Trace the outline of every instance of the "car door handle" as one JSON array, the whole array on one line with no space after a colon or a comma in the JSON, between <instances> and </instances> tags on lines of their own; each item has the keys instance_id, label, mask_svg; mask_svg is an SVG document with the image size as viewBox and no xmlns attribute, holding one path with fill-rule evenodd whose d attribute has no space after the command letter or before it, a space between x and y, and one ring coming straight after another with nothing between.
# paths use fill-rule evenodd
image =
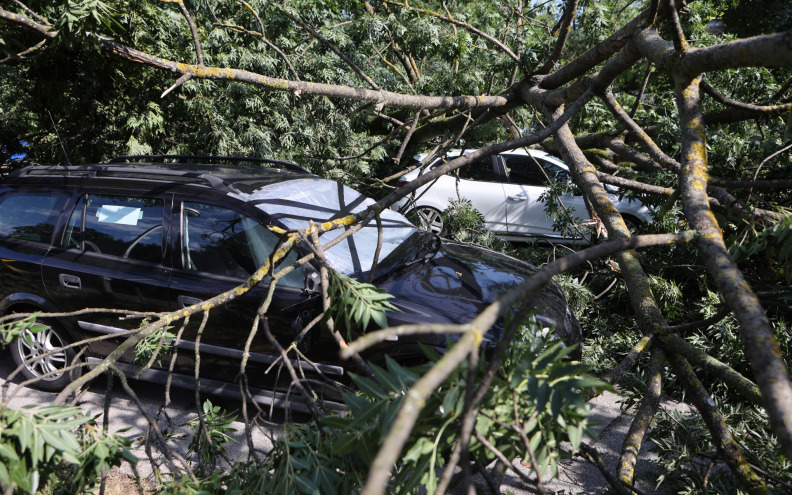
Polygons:
<instances>
[{"instance_id":1,"label":"car door handle","mask_svg":"<svg viewBox=\"0 0 792 495\"><path fill-rule=\"evenodd\" d=\"M81 279L75 275L65 274L61 273L63 274L59 274L59 279L60 285L66 288L80 290L81 288Z\"/></svg>"},{"instance_id":2,"label":"car door handle","mask_svg":"<svg viewBox=\"0 0 792 495\"><path fill-rule=\"evenodd\" d=\"M183 308L197 304L202 302L203 300L198 298L189 296L179 295L177 298L177 302L180 308Z\"/></svg>"},{"instance_id":3,"label":"car door handle","mask_svg":"<svg viewBox=\"0 0 792 495\"><path fill-rule=\"evenodd\" d=\"M528 199L526 195L520 194L521 195L517 195L507 196L507 200L512 201L525 201Z\"/></svg>"}]
</instances>

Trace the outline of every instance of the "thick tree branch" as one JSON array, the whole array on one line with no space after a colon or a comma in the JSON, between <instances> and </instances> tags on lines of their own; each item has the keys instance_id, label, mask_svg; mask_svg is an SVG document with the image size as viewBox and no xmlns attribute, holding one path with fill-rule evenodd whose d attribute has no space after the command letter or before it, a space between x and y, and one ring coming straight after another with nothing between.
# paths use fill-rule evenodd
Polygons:
<instances>
[{"instance_id":1,"label":"thick tree branch","mask_svg":"<svg viewBox=\"0 0 792 495\"><path fill-rule=\"evenodd\" d=\"M150 55L110 40L99 38L100 44L104 50L114 56L137 63L169 71L180 75L189 74L192 78L242 82L267 89L293 92L299 94L344 98L352 100L375 102L378 107L391 106L417 109L432 108L452 108L497 107L507 105L508 99L501 96L423 96L407 95L385 91L377 91L338 85L280 79L238 69L186 64ZM51 38L58 34L26 17L12 13L0 8L0 19L15 25L38 32L42 35Z\"/></svg>"},{"instance_id":2,"label":"thick tree branch","mask_svg":"<svg viewBox=\"0 0 792 495\"><path fill-rule=\"evenodd\" d=\"M633 485L636 465L643 440L650 426L658 407L662 388L662 375L665 362L665 354L660 350L654 347L647 372L648 380L646 393L638 407L623 444L618 467L618 478L627 485Z\"/></svg>"},{"instance_id":3,"label":"thick tree branch","mask_svg":"<svg viewBox=\"0 0 792 495\"><path fill-rule=\"evenodd\" d=\"M655 64L667 72L692 76L708 72L745 67L780 67L792 65L792 30L783 32L730 41L725 43L703 48L691 48L679 54L672 44L661 38L656 29L646 29L636 32L634 38L641 52Z\"/></svg>"},{"instance_id":4,"label":"thick tree branch","mask_svg":"<svg viewBox=\"0 0 792 495\"><path fill-rule=\"evenodd\" d=\"M762 400L760 390L755 384L728 365L716 359L695 347L676 334L669 334L662 339L663 346L670 352L676 353L683 357L689 362L696 365L724 383L748 401L758 406L762 406Z\"/></svg>"},{"instance_id":5,"label":"thick tree branch","mask_svg":"<svg viewBox=\"0 0 792 495\"><path fill-rule=\"evenodd\" d=\"M683 169L680 175L680 188L684 211L689 222L701 235L697 242L709 273L713 278L728 307L732 310L739 323L747 357L760 388L771 424L787 456L792 458L792 419L789 414L792 409L792 383L770 324L761 305L741 272L730 257L717 222L709 208L706 193L708 174L705 131L701 116L699 100L698 80L676 76L677 100L682 125Z\"/></svg>"},{"instance_id":6,"label":"thick tree branch","mask_svg":"<svg viewBox=\"0 0 792 495\"><path fill-rule=\"evenodd\" d=\"M180 74L190 74L193 78L242 82L267 89L293 92L297 94L303 94L343 98L354 100L375 102L378 107L391 106L417 109L430 108L460 108L502 106L508 103L507 98L496 96L421 96L407 95L385 91L377 91L340 85L288 80L270 77L239 69L199 66L181 63L150 55L144 53L108 40L100 40L102 47L114 56L138 63Z\"/></svg>"},{"instance_id":7,"label":"thick tree branch","mask_svg":"<svg viewBox=\"0 0 792 495\"><path fill-rule=\"evenodd\" d=\"M685 37L679 18L674 0L665 0L665 8L667 16L670 17L670 23L672 36L675 50L679 53L687 51L690 47Z\"/></svg>"},{"instance_id":8,"label":"thick tree branch","mask_svg":"<svg viewBox=\"0 0 792 495\"><path fill-rule=\"evenodd\" d=\"M729 98L719 92L708 83L703 80L700 85L702 90L707 94L720 103L727 106L748 112L753 113L756 117L777 115L788 112L792 110L792 103L776 105L757 105L740 102Z\"/></svg>"}]
</instances>

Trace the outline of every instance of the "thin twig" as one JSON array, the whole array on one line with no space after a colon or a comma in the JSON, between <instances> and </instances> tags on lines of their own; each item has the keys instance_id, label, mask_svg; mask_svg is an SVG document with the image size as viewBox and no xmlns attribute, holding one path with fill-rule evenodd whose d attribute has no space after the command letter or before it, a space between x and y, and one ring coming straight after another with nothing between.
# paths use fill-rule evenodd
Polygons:
<instances>
[{"instance_id":1,"label":"thin twig","mask_svg":"<svg viewBox=\"0 0 792 495\"><path fill-rule=\"evenodd\" d=\"M647 66L642 83L641 87L636 97L630 112L629 115L633 119L640 105L647 87L654 65L651 61L647 61Z\"/></svg>"},{"instance_id":2,"label":"thin twig","mask_svg":"<svg viewBox=\"0 0 792 495\"><path fill-rule=\"evenodd\" d=\"M532 485L537 485L529 476L522 472L522 470L515 468L510 460L506 458L504 454L487 440L480 432L476 431L475 434L476 439L486 448L495 455L496 458L509 469L516 474L527 484ZM543 494L543 491L539 492Z\"/></svg>"}]
</instances>

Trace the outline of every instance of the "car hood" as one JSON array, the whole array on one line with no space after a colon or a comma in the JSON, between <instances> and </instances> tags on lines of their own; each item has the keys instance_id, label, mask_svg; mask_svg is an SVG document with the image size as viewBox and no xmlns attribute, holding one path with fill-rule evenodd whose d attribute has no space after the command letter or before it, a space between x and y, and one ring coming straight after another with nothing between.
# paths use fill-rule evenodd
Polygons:
<instances>
[{"instance_id":1,"label":"car hood","mask_svg":"<svg viewBox=\"0 0 792 495\"><path fill-rule=\"evenodd\" d=\"M406 301L428 308L449 321L461 323L468 322L505 292L527 280L537 270L535 266L505 255L482 248L454 243L437 238L430 234L435 240L425 235L419 236L383 261L381 274L376 280L376 284L394 296L398 300ZM534 302L539 314L555 322L555 333L567 343L574 343L580 340L580 325L572 314L557 283L551 281ZM409 261L400 263L392 258ZM495 328L495 332L499 334L501 329Z\"/></svg>"}]
</instances>

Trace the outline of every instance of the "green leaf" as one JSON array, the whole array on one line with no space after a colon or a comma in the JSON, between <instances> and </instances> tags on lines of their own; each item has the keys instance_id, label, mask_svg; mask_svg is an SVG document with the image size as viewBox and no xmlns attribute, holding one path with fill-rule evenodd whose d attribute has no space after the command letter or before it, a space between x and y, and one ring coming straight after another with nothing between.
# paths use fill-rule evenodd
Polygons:
<instances>
[{"instance_id":1,"label":"green leaf","mask_svg":"<svg viewBox=\"0 0 792 495\"><path fill-rule=\"evenodd\" d=\"M381 433L379 441L383 442L386 436L389 432L401 407L403 400L403 396L398 396L387 405L382 416L381 423Z\"/></svg>"},{"instance_id":2,"label":"green leaf","mask_svg":"<svg viewBox=\"0 0 792 495\"><path fill-rule=\"evenodd\" d=\"M413 386L420 377L418 374L402 366L392 358L390 356L386 356L386 366L388 370L398 381L400 385L399 391L406 390Z\"/></svg>"},{"instance_id":3,"label":"green leaf","mask_svg":"<svg viewBox=\"0 0 792 495\"><path fill-rule=\"evenodd\" d=\"M536 410L540 413L544 412L544 410L552 392L551 388L546 382L542 382L537 389L535 401L536 405Z\"/></svg>"},{"instance_id":4,"label":"green leaf","mask_svg":"<svg viewBox=\"0 0 792 495\"><path fill-rule=\"evenodd\" d=\"M572 445L574 451L577 451L579 449L582 438L583 430L583 426L579 424L574 425L570 424L566 426L569 440Z\"/></svg>"},{"instance_id":5,"label":"green leaf","mask_svg":"<svg viewBox=\"0 0 792 495\"><path fill-rule=\"evenodd\" d=\"M376 399L385 399L387 395L378 384L369 378L350 373L350 376L362 393Z\"/></svg>"},{"instance_id":6,"label":"green leaf","mask_svg":"<svg viewBox=\"0 0 792 495\"><path fill-rule=\"evenodd\" d=\"M586 365L577 363L573 363L560 366L554 366L548 376L548 381L552 382L562 377L574 376L578 376L587 371L590 367Z\"/></svg>"},{"instance_id":7,"label":"green leaf","mask_svg":"<svg viewBox=\"0 0 792 495\"><path fill-rule=\"evenodd\" d=\"M370 367L379 383L388 391L394 393L401 393L404 389L404 388L398 379L390 372L372 363Z\"/></svg>"},{"instance_id":8,"label":"green leaf","mask_svg":"<svg viewBox=\"0 0 792 495\"><path fill-rule=\"evenodd\" d=\"M404 461L411 462L417 462L419 458L425 456L433 451L434 445L432 441L424 437L420 437L407 451L403 457Z\"/></svg>"}]
</instances>

